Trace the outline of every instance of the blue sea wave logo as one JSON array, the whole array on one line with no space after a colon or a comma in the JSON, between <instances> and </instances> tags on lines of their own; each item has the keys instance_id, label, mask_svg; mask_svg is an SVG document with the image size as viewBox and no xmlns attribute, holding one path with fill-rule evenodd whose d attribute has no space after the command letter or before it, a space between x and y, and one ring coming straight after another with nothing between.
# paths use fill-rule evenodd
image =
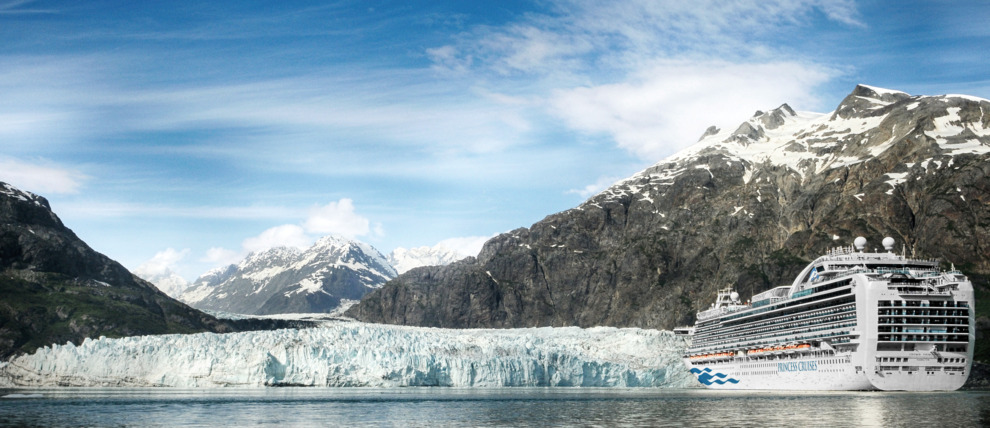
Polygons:
<instances>
[{"instance_id":1,"label":"blue sea wave logo","mask_svg":"<svg viewBox=\"0 0 990 428\"><path fill-rule=\"evenodd\" d=\"M728 375L721 373L712 373L711 368L705 368L703 371L697 368L693 368L689 371L697 376L698 376L698 381L705 385L709 385L716 384L723 385L727 383L738 384L739 380L732 378L728 378Z\"/></svg>"}]
</instances>

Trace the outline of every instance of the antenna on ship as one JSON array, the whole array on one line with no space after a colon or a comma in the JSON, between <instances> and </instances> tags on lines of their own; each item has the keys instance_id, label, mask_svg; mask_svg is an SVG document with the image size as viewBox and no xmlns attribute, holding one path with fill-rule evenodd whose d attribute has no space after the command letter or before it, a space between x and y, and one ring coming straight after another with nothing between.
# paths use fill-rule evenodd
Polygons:
<instances>
[{"instance_id":1,"label":"antenna on ship","mask_svg":"<svg viewBox=\"0 0 990 428\"><path fill-rule=\"evenodd\" d=\"M882 242L882 244L887 252L890 253L892 252L895 242L894 238L890 237L885 237Z\"/></svg>"},{"instance_id":2,"label":"antenna on ship","mask_svg":"<svg viewBox=\"0 0 990 428\"><path fill-rule=\"evenodd\" d=\"M867 243L867 241L865 237L860 236L856 238L855 237L854 244L855 248L861 253L864 249Z\"/></svg>"}]
</instances>

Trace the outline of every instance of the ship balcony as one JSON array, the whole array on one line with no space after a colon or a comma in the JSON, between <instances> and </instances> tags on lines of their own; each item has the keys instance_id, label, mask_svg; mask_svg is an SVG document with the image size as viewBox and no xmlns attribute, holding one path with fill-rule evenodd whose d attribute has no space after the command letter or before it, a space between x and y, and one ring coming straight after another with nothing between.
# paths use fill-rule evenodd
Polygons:
<instances>
[{"instance_id":1,"label":"ship balcony","mask_svg":"<svg viewBox=\"0 0 990 428\"><path fill-rule=\"evenodd\" d=\"M878 342L903 342L926 343L969 343L969 338L968 334L951 335L945 334L878 334Z\"/></svg>"}]
</instances>

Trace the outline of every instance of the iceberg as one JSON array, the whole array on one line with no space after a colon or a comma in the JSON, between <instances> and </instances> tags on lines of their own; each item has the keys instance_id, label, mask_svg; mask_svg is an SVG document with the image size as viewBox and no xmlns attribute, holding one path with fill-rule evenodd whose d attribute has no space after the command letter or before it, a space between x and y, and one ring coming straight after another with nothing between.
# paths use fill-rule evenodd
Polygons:
<instances>
[{"instance_id":1,"label":"iceberg","mask_svg":"<svg viewBox=\"0 0 990 428\"><path fill-rule=\"evenodd\" d=\"M441 386L462 387L561 386L588 387L697 387L697 383L679 360L687 344L685 338L666 331L631 328L598 327L594 328L454 329L412 327L333 321L314 328L217 334L213 333L160 335L119 338L86 339L81 345L55 345L0 363L0 387L41 387L64 386L99 387L254 387L277 386L366 387Z\"/></svg>"}]
</instances>

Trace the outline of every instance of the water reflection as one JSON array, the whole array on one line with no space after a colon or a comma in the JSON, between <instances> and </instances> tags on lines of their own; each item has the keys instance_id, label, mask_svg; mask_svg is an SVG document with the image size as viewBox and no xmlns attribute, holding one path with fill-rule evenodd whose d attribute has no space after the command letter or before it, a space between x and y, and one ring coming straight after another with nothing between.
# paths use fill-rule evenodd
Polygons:
<instances>
[{"instance_id":1,"label":"water reflection","mask_svg":"<svg viewBox=\"0 0 990 428\"><path fill-rule=\"evenodd\" d=\"M990 392L972 391L941 393L828 392L802 393L691 390L542 388L480 389L426 388L388 389L334 389L288 388L278 389L179 390L169 389L68 389L17 391L1 391L0 398L0 426L42 425L71 426L112 425L175 426L248 425L275 426L347 425L355 426L525 426L571 425L594 426L871 426L987 426L990 419Z\"/></svg>"}]
</instances>

